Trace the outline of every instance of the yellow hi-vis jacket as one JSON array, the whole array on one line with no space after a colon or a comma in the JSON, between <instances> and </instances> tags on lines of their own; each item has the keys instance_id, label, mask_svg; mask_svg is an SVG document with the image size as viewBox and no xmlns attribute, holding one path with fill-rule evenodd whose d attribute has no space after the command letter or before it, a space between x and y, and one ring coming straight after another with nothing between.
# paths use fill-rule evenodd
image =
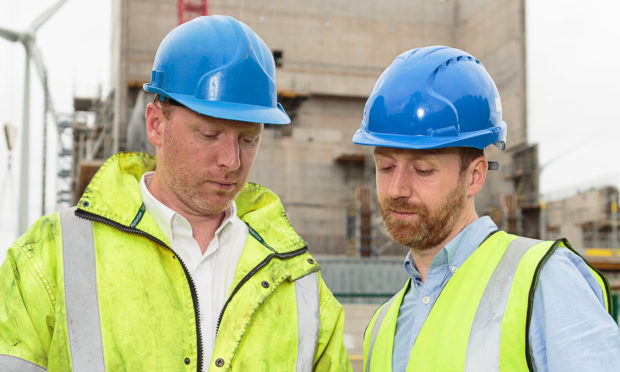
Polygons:
<instances>
[{"instance_id":1,"label":"yellow hi-vis jacket","mask_svg":"<svg viewBox=\"0 0 620 372\"><path fill-rule=\"evenodd\" d=\"M139 185L142 174L155 168L155 157L136 153L121 153L110 158L95 175L78 204L78 209L66 211L41 218L11 247L0 270L0 371L202 371L202 350L197 297L193 282L185 267L150 214L144 210ZM294 231L277 196L264 187L248 183L236 200L239 217L248 224L250 233L236 269L232 290L221 314L209 371L352 371L343 342L344 315L342 306L335 299L320 277L319 266L310 255L303 241Z\"/></svg>"},{"instance_id":2,"label":"yellow hi-vis jacket","mask_svg":"<svg viewBox=\"0 0 620 372\"><path fill-rule=\"evenodd\" d=\"M499 230L488 237L453 275L443 289L431 310L413 346L407 366L407 372L429 371L438 372L474 372L485 371L518 372L534 370L530 355L527 335L532 311L534 292L541 268L559 245L572 249L565 240L551 241L542 241L515 236ZM410 279L403 289L376 311L369 324L364 335L364 372L376 372L391 371L394 339L399 309L410 284ZM612 311L608 284L603 276L591 267L605 295L607 310Z\"/></svg>"}]
</instances>

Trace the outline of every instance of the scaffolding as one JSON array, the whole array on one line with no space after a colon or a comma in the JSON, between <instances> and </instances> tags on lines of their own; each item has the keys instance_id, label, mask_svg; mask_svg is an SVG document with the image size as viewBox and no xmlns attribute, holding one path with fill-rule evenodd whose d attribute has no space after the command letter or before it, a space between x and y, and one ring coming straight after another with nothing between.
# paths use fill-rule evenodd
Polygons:
<instances>
[{"instance_id":1,"label":"scaffolding","mask_svg":"<svg viewBox=\"0 0 620 372\"><path fill-rule=\"evenodd\" d=\"M88 180L81 181L87 173L91 177L104 159L112 155L113 93L103 100L100 91L95 97L74 97L73 103L74 111L72 115L66 115L58 120L57 186L56 201L57 208L65 208L75 204L80 196Z\"/></svg>"},{"instance_id":2,"label":"scaffolding","mask_svg":"<svg viewBox=\"0 0 620 372\"><path fill-rule=\"evenodd\" d=\"M62 209L70 207L73 203L73 178L74 174L73 169L73 161L74 157L73 148L73 132L72 121L68 118L58 121L57 127L58 133L57 173L56 200L57 209Z\"/></svg>"},{"instance_id":3,"label":"scaffolding","mask_svg":"<svg viewBox=\"0 0 620 372\"><path fill-rule=\"evenodd\" d=\"M524 143L513 147L508 150L512 156L512 160L509 171L504 177L505 179L513 182L515 194L503 194L501 203L503 210L503 217L502 226L509 232L527 236L536 236L541 237L542 231L540 230L541 208L539 201L538 185L539 179L538 153L536 144L530 145Z\"/></svg>"}]
</instances>

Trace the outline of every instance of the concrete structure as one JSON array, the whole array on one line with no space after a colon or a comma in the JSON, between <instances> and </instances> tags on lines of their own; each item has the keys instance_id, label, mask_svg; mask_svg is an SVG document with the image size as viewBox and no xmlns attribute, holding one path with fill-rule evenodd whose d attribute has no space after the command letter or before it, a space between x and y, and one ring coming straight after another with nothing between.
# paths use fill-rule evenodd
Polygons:
<instances>
[{"instance_id":1,"label":"concrete structure","mask_svg":"<svg viewBox=\"0 0 620 372\"><path fill-rule=\"evenodd\" d=\"M210 0L209 14L230 14L250 25L271 47L276 58L280 100L294 120L289 128L268 127L265 131L261 150L251 177L253 181L266 184L281 196L293 224L306 240L312 253L342 254L355 252L347 235L347 210L356 203L355 189L374 188L374 165L370 156L371 149L353 145L350 140L361 120L364 103L377 77L399 53L419 46L443 44L464 49L480 59L495 79L502 98L505 120L508 124L508 150L528 148L526 125L524 0L390 0L326 1L256 0L251 2L236 0ZM149 79L154 53L162 37L177 24L176 0L114 0L115 25L113 73L116 89L116 126L119 150L127 149L125 136L130 113L142 84ZM491 147L488 158L502 162L500 172L490 172L487 185L478 201L478 213L491 215L499 224L515 232L522 232L523 225L509 223L522 214L526 199L514 193L521 189L537 190L537 178L525 177L510 165L514 152L502 153ZM402 247L391 244L383 229L372 196L372 246L376 252L402 254ZM513 203L514 209L501 205L502 195Z\"/></svg>"},{"instance_id":2,"label":"concrete structure","mask_svg":"<svg viewBox=\"0 0 620 372\"><path fill-rule=\"evenodd\" d=\"M580 192L572 196L557 200L548 202L541 216L544 222L542 229L546 232L546 239L551 240L567 238L573 248L586 257L590 263L603 272L617 293L620 286L620 244L618 230L618 188L611 186L607 186Z\"/></svg>"},{"instance_id":3,"label":"concrete structure","mask_svg":"<svg viewBox=\"0 0 620 372\"><path fill-rule=\"evenodd\" d=\"M566 237L572 244L574 248L583 253L587 250L608 248L619 249L618 234L617 210L618 190L614 187L609 186L580 192L573 196L547 203L546 208L546 223L547 239L552 240ZM587 253L596 253L594 250Z\"/></svg>"}]
</instances>

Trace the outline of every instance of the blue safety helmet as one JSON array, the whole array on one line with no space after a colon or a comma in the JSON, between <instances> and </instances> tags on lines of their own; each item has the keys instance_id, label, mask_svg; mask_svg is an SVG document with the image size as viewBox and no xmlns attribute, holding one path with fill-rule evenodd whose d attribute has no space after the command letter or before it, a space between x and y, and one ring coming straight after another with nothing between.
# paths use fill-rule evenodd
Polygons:
<instances>
[{"instance_id":1,"label":"blue safety helmet","mask_svg":"<svg viewBox=\"0 0 620 372\"><path fill-rule=\"evenodd\" d=\"M262 39L245 24L229 16L202 16L178 26L169 33L160 44L155 57L150 82L142 86L146 91L170 98L198 113L218 118L241 121L274 124L289 124L290 120L283 108L277 101L274 60L271 51Z\"/></svg>"},{"instance_id":2,"label":"blue safety helmet","mask_svg":"<svg viewBox=\"0 0 620 372\"><path fill-rule=\"evenodd\" d=\"M354 135L353 142L362 145L416 149L430 149L450 147L471 147L482 149L493 143L501 149L505 149L506 125L503 121L500 97L494 82L480 62L469 54L458 49L442 46L432 46L410 50L399 55L378 79L366 103L360 129Z\"/></svg>"}]
</instances>

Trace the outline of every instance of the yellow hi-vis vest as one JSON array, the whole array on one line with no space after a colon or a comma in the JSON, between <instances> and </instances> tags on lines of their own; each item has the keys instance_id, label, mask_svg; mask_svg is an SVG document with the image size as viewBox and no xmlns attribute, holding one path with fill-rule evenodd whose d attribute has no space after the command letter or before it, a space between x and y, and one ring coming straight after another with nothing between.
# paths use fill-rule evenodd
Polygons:
<instances>
[{"instance_id":1,"label":"yellow hi-vis vest","mask_svg":"<svg viewBox=\"0 0 620 372\"><path fill-rule=\"evenodd\" d=\"M566 240L543 241L520 237L499 230L487 238L455 273L445 286L429 314L413 346L407 368L407 372L427 371L440 372L464 371L468 372L489 371L534 371L527 341L535 288L542 266L558 246L563 246L573 251ZM410 285L410 279L403 289L377 310L367 327L364 337L364 355L363 372L383 372L392 370L393 345L398 314L404 296ZM607 311L612 311L608 284L603 276L595 269L590 266L605 295Z\"/></svg>"}]
</instances>

